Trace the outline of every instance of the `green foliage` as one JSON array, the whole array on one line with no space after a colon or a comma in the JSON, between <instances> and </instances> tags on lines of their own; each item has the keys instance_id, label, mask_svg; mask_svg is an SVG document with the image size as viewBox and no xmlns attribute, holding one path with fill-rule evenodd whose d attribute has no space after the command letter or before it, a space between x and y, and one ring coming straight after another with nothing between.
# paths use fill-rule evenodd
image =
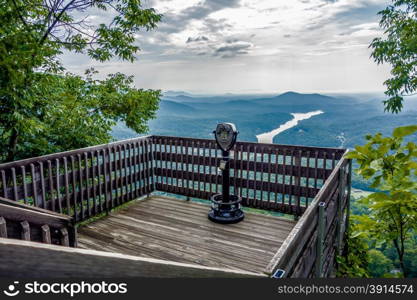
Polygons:
<instances>
[{"instance_id":1,"label":"green foliage","mask_svg":"<svg viewBox=\"0 0 417 300\"><path fill-rule=\"evenodd\" d=\"M369 261L368 266L368 270L370 277L379 278L384 277L388 277L389 272L393 269L393 265L390 259L385 256L381 251L374 249L372 249L368 251Z\"/></svg>"},{"instance_id":2,"label":"green foliage","mask_svg":"<svg viewBox=\"0 0 417 300\"><path fill-rule=\"evenodd\" d=\"M93 144L109 142L111 138L109 134L111 126L121 119L131 128L139 133L146 131L146 122L153 117L158 104L160 95L159 91L145 91L133 87L133 79L122 74L109 75L105 80L94 80L92 71L88 70L85 77L66 73L59 60L59 56L64 50L76 53L84 53L94 60L105 61L115 58L132 62L139 49L135 42L135 35L143 29L148 30L154 29L161 16L152 9L142 9L140 0L54 0L50 1L36 0L0 0L0 95L0 141L3 146L0 151L0 161L5 161ZM87 18L93 9L97 12L111 10L114 17L108 24L95 24Z\"/></svg>"},{"instance_id":3,"label":"green foliage","mask_svg":"<svg viewBox=\"0 0 417 300\"><path fill-rule=\"evenodd\" d=\"M370 46L373 50L372 55L375 61L379 64L387 63L391 65L391 78L385 81L387 89L386 94L389 98L384 102L386 111L397 113L403 108L403 96L412 94L417 91L417 0L392 0L392 4L385 9L379 12L381 16L380 26L384 29L385 36L383 37L374 39Z\"/></svg>"},{"instance_id":4,"label":"green foliage","mask_svg":"<svg viewBox=\"0 0 417 300\"><path fill-rule=\"evenodd\" d=\"M407 270L408 276L413 278L417 278L417 234L415 234L413 238L406 241L406 248L409 249L405 254L404 257L404 263L405 267Z\"/></svg>"},{"instance_id":5,"label":"green foliage","mask_svg":"<svg viewBox=\"0 0 417 300\"><path fill-rule=\"evenodd\" d=\"M51 76L48 81L51 88L43 97L45 101L42 114L43 127L34 136L27 132L21 132L21 139L25 141L25 145L17 145L17 158L30 157L49 152L57 152L100 144L111 140L111 130L117 121L122 121L138 132L143 132L147 130L146 121L154 117L158 104L159 91L136 89L132 87L132 78L119 73L110 75L104 80L93 80L93 73L90 69L84 77L68 74L62 76L58 75Z\"/></svg>"},{"instance_id":6,"label":"green foliage","mask_svg":"<svg viewBox=\"0 0 417 300\"><path fill-rule=\"evenodd\" d=\"M368 270L368 264L369 258L368 249L368 245L364 239L362 234L356 230L355 225L352 225L347 233L347 237L346 241L344 254L336 257L337 265L338 263L337 273L337 277L360 278L369 277Z\"/></svg>"},{"instance_id":7,"label":"green foliage","mask_svg":"<svg viewBox=\"0 0 417 300\"><path fill-rule=\"evenodd\" d=\"M364 178L371 181L371 187L379 190L358 201L369 208L369 214L358 216L354 218L360 231L376 242L376 248L392 242L397 251L402 271L407 277L407 271L404 266L405 241L412 236L413 232L417 227L417 184L416 180L417 170L417 145L412 142L404 143L404 137L417 131L417 125L396 128L391 137L383 137L380 133L373 136L367 136L368 143L363 146L356 146L354 151L348 154L348 158L355 159L359 165L357 172Z\"/></svg>"}]
</instances>

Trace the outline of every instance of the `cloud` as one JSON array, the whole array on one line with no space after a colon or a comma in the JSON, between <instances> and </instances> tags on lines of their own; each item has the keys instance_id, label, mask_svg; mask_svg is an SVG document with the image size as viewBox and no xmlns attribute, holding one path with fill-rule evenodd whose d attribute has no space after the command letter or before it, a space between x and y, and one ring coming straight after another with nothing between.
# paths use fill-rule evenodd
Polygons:
<instances>
[{"instance_id":1,"label":"cloud","mask_svg":"<svg viewBox=\"0 0 417 300\"><path fill-rule=\"evenodd\" d=\"M214 52L214 56L219 56L223 58L228 58L235 57L239 55L249 54L249 49L254 46L252 44L247 42L234 40L229 40L224 44L217 48Z\"/></svg>"},{"instance_id":2,"label":"cloud","mask_svg":"<svg viewBox=\"0 0 417 300\"><path fill-rule=\"evenodd\" d=\"M186 42L186 43L201 42L205 42L210 40L205 36L197 36L199 37L191 38L193 37L188 37L187 41Z\"/></svg>"},{"instance_id":3,"label":"cloud","mask_svg":"<svg viewBox=\"0 0 417 300\"><path fill-rule=\"evenodd\" d=\"M187 7L178 13L173 13L169 11L165 12L163 18L164 23L160 26L160 30L171 33L174 32L179 32L185 29L189 23L195 20L203 20L211 14L217 11L227 8L238 8L240 0L205 0L194 5Z\"/></svg>"},{"instance_id":4,"label":"cloud","mask_svg":"<svg viewBox=\"0 0 417 300\"><path fill-rule=\"evenodd\" d=\"M163 14L163 19L156 30L148 32L143 31L136 36L137 44L143 51L138 55L138 61L133 65L125 64L118 61L106 63L102 70L106 72L113 72L123 67L123 71L136 76L138 86L153 88L217 90L215 92L239 90L244 85L249 88L265 90L290 89L300 91L308 90L313 91L329 89L373 89L382 85L384 75L369 58L370 52L368 45L373 38L381 34L378 24L379 18L376 13L388 5L387 0L189 0L147 0L142 2L145 7L154 7L158 12ZM72 70L82 70L94 64L91 60L75 58L66 54L62 58ZM109 12L101 14L94 13L95 19L91 22L101 21L108 17ZM220 78L223 85L210 84L211 78Z\"/></svg>"}]
</instances>

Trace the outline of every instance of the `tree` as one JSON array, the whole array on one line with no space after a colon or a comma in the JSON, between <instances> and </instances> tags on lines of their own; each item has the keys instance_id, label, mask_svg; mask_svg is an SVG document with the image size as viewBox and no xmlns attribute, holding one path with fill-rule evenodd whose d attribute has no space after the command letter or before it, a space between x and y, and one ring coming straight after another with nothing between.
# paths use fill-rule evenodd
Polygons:
<instances>
[{"instance_id":1,"label":"tree","mask_svg":"<svg viewBox=\"0 0 417 300\"><path fill-rule=\"evenodd\" d=\"M160 91L137 89L133 87L133 78L119 73L110 75L104 80L93 80L94 71L88 70L84 77L66 73L58 57L65 51L84 54L97 61L102 62L115 58L133 62L139 49L135 40L135 35L142 30L153 30L162 17L151 8L143 9L140 0L0 0L1 7L0 14L0 137L1 144L0 160L7 161L50 152L101 143L109 142L111 138L109 131L116 121L125 121L128 126L139 133L147 130L146 121L154 117L159 103ZM111 16L107 23L95 24L91 15L92 11L96 14L103 12Z\"/></svg>"},{"instance_id":2,"label":"tree","mask_svg":"<svg viewBox=\"0 0 417 300\"><path fill-rule=\"evenodd\" d=\"M384 137L379 133L373 136L367 136L368 143L363 146L356 146L354 151L350 152L347 157L356 160L359 165L358 172L364 179L371 180L371 187L379 190L360 200L369 207L369 214L354 217L359 229L373 239L380 245L387 243L392 243L396 250L399 259L400 267L405 277L409 274L404 264L405 246L406 240L412 237L417 229L417 184L416 180L417 172L417 145L412 142L405 143L403 138L417 132L417 125L395 128L391 137Z\"/></svg>"},{"instance_id":3,"label":"tree","mask_svg":"<svg viewBox=\"0 0 417 300\"><path fill-rule=\"evenodd\" d=\"M364 277L365 278L369 277L368 266L369 260L368 245L365 240L362 232L358 231L355 224L351 224L351 226L347 230L347 237L345 245L345 249L347 249L350 251L345 251L344 255L337 256L336 259L338 265L337 272L337 277L360 278Z\"/></svg>"},{"instance_id":4,"label":"tree","mask_svg":"<svg viewBox=\"0 0 417 300\"><path fill-rule=\"evenodd\" d=\"M370 276L376 278L385 277L393 268L393 266L391 260L384 255L381 251L374 249L372 249L368 251L369 257L369 261L368 268Z\"/></svg>"},{"instance_id":5,"label":"tree","mask_svg":"<svg viewBox=\"0 0 417 300\"><path fill-rule=\"evenodd\" d=\"M403 106L403 97L414 94L417 90L417 0L393 0L391 5L378 13L381 15L380 27L384 30L385 36L373 40L370 46L373 49L372 56L378 64L387 63L392 66L391 71L392 77L384 82L387 88L385 93L389 98L384 102L386 111L396 113L400 112Z\"/></svg>"},{"instance_id":6,"label":"tree","mask_svg":"<svg viewBox=\"0 0 417 300\"><path fill-rule=\"evenodd\" d=\"M410 277L415 278L417 278L417 259L416 261L417 253L417 235L415 235L413 239L408 240L406 243L408 247L406 248L410 249L405 255L404 260L405 266Z\"/></svg>"}]
</instances>

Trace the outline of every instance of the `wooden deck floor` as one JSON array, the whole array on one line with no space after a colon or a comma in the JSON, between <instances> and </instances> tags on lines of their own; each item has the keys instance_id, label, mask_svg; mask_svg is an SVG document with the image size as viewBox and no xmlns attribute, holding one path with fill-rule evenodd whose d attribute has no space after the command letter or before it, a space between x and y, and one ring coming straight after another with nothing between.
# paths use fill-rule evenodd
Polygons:
<instances>
[{"instance_id":1,"label":"wooden deck floor","mask_svg":"<svg viewBox=\"0 0 417 300\"><path fill-rule=\"evenodd\" d=\"M139 201L117 212L78 229L79 247L85 248L174 261L209 266L244 270L254 272L263 272L266 266L294 226L296 222L283 218L252 213L246 213L245 219L237 224L222 225L211 222L207 218L209 206L205 204L158 196L153 196L147 199Z\"/></svg>"}]
</instances>

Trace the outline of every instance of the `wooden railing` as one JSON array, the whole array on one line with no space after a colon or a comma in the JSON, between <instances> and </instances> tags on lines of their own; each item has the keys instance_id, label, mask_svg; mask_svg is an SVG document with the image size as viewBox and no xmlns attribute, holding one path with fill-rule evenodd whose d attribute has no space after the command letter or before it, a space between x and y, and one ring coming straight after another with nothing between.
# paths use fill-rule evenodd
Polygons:
<instances>
[{"instance_id":1,"label":"wooden railing","mask_svg":"<svg viewBox=\"0 0 417 300\"><path fill-rule=\"evenodd\" d=\"M32 207L2 198L0 198L0 238L4 238L19 239L29 241L33 241L51 244L75 247L77 243L76 238L76 229L73 225L72 218L67 216L55 213L42 209Z\"/></svg>"},{"instance_id":2,"label":"wooden railing","mask_svg":"<svg viewBox=\"0 0 417 300\"><path fill-rule=\"evenodd\" d=\"M118 142L38 157L13 162L0 165L0 195L7 199L21 202L25 204L64 214L73 217L76 222L82 221L153 191L152 178L153 178L151 140L148 136Z\"/></svg>"},{"instance_id":3,"label":"wooden railing","mask_svg":"<svg viewBox=\"0 0 417 300\"><path fill-rule=\"evenodd\" d=\"M221 177L218 171L219 159L219 152L214 140L159 136L148 136L123 141L18 161L0 165L0 195L11 200L72 216L76 222L82 221L113 208L119 205L157 190L192 197L207 199L214 193L221 192ZM233 149L231 162L231 192L242 197L244 206L276 211L300 216L312 201L343 155L343 149L238 142Z\"/></svg>"},{"instance_id":4,"label":"wooden railing","mask_svg":"<svg viewBox=\"0 0 417 300\"><path fill-rule=\"evenodd\" d=\"M105 212L126 202L157 191L204 199L209 199L212 194L221 192L221 176L218 170L220 155L214 140L163 136L147 136L128 140L8 163L0 165L0 195L12 201L0 207L0 212L7 211L8 217L0 215L0 229L5 228L4 223L11 224L10 213L14 208L12 202L67 215L76 223ZM238 142L232 150L230 163L231 171L230 182L232 194L241 196L243 206L285 213L301 217L294 228L265 271L269 275L279 277L294 277L329 276L343 242L343 237L348 219L351 172L351 161L344 158L345 149ZM53 224L18 219L19 236L28 231L26 222L33 228L40 226L41 230L34 230L31 236L40 238L43 231L48 231L44 225L55 228ZM57 241L59 237L51 235L51 241Z\"/></svg>"},{"instance_id":5,"label":"wooden railing","mask_svg":"<svg viewBox=\"0 0 417 300\"><path fill-rule=\"evenodd\" d=\"M242 197L244 206L264 209L297 215L301 215L312 201L343 155L345 150L341 149L254 143L238 142L235 146L231 155L231 192ZM153 136L155 189L161 191L197 198L208 199L212 194L221 192L221 176L218 170L220 155L214 140L184 138L178 137Z\"/></svg>"},{"instance_id":6,"label":"wooden railing","mask_svg":"<svg viewBox=\"0 0 417 300\"><path fill-rule=\"evenodd\" d=\"M344 235L348 225L349 215L349 203L351 187L351 180L352 164L350 159L342 158L337 165L328 179L311 204L299 220L276 254L266 269L266 273L278 277L295 277L299 278L316 277L328 277L333 274L335 263L335 256L341 254L344 242Z\"/></svg>"}]
</instances>

